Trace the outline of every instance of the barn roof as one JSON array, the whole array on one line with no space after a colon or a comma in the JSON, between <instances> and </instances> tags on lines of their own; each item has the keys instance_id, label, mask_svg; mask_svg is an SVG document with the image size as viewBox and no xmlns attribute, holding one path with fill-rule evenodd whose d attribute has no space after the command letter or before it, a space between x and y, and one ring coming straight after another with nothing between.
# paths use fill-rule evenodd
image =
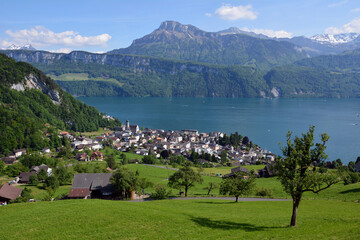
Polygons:
<instances>
[{"instance_id":1,"label":"barn roof","mask_svg":"<svg viewBox=\"0 0 360 240\"><path fill-rule=\"evenodd\" d=\"M21 195L22 191L22 189L10 186L11 185L5 184L0 187L0 197L3 198L11 200L15 199Z\"/></svg>"}]
</instances>

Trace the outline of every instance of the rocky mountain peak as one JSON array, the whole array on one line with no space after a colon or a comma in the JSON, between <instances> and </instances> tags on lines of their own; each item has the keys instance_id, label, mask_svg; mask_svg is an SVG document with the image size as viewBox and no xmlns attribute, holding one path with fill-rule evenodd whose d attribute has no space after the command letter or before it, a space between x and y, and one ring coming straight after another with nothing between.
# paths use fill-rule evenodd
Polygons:
<instances>
[{"instance_id":1,"label":"rocky mountain peak","mask_svg":"<svg viewBox=\"0 0 360 240\"><path fill-rule=\"evenodd\" d=\"M174 32L178 32L185 33L190 32L201 31L201 32L203 31L194 26L190 25L185 25L175 21L163 21L158 29L159 30Z\"/></svg>"}]
</instances>

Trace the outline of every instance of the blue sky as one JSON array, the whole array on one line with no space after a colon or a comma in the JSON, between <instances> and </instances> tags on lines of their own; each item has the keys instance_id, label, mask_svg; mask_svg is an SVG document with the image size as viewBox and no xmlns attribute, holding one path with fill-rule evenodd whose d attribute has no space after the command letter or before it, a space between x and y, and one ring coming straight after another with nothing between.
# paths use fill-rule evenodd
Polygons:
<instances>
[{"instance_id":1,"label":"blue sky","mask_svg":"<svg viewBox=\"0 0 360 240\"><path fill-rule=\"evenodd\" d=\"M5 48L12 44L19 45L30 43L36 48L43 50L60 51L83 50L95 52L105 52L113 49L127 47L136 39L150 33L158 27L163 20L174 20L184 24L191 24L205 31L217 31L232 27L253 31L275 37L310 36L321 33L335 33L360 32L360 0L255 0L249 1L185 0L181 1L165 0L134 0L118 1L112 0L90 1L74 0L70 1L20 0L0 0L1 13L0 18L0 48Z\"/></svg>"}]
</instances>

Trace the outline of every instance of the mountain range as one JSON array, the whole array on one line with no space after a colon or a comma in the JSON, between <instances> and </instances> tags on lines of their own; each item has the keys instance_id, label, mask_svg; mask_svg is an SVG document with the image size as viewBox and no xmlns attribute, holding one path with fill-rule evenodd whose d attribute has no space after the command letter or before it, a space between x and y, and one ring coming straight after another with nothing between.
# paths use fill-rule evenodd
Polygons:
<instances>
[{"instance_id":1,"label":"mountain range","mask_svg":"<svg viewBox=\"0 0 360 240\"><path fill-rule=\"evenodd\" d=\"M205 32L191 25L185 25L172 21L167 21L162 23L158 29L140 39L135 40L128 48L116 49L104 54L99 54L77 51L66 54L41 51L15 50L7 50L2 52L16 60L31 63L55 79L59 85L72 94L90 96L188 96L211 97L293 97L300 96L323 97L359 97L360 84L358 75L360 67L360 54L357 48L360 42L358 34L326 35L317 35L310 38L302 37L276 39L259 34L247 32L236 28L231 28L218 32Z\"/></svg>"},{"instance_id":2,"label":"mountain range","mask_svg":"<svg viewBox=\"0 0 360 240\"><path fill-rule=\"evenodd\" d=\"M311 37L299 36L291 38L271 38L263 34L259 34L234 27L224 30L216 32L206 32L192 25L186 25L173 21L166 21L161 23L160 27L149 34L139 39L134 40L132 44L126 48L116 49L109 52L112 53L131 54L163 57L168 58L228 65L234 64L249 65L257 67L264 67L277 65L276 60L280 64L289 63L305 57L339 53L360 48L360 37L358 33L351 33L331 35L332 34L318 34ZM270 59L270 64L253 63L256 59L261 62L264 59ZM235 56L227 56L226 54L229 47ZM193 48L192 55L186 54L185 49ZM237 57L238 54L242 55L249 54L246 56ZM294 45L282 45L285 43L291 43ZM271 59L272 56L277 59L278 60ZM268 41L258 41L259 39ZM277 46L274 41L278 42ZM270 44L271 48L267 48ZM293 52L294 48L297 52Z\"/></svg>"}]
</instances>

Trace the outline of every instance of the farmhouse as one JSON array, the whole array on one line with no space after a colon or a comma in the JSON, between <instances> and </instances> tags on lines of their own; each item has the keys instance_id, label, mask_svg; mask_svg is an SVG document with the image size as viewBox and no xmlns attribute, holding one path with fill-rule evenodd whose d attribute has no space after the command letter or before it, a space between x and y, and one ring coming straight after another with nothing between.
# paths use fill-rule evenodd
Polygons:
<instances>
[{"instance_id":1,"label":"farmhouse","mask_svg":"<svg viewBox=\"0 0 360 240\"><path fill-rule=\"evenodd\" d=\"M112 174L110 173L85 173L83 174L75 174L73 180L72 187L68 196L68 198L80 198L84 199L91 198L110 198L114 195L115 191L110 181Z\"/></svg>"},{"instance_id":2,"label":"farmhouse","mask_svg":"<svg viewBox=\"0 0 360 240\"><path fill-rule=\"evenodd\" d=\"M15 158L8 157L4 157L0 159L4 162L4 163L8 165L8 164L12 164L16 162L18 160Z\"/></svg>"},{"instance_id":3,"label":"farmhouse","mask_svg":"<svg viewBox=\"0 0 360 240\"><path fill-rule=\"evenodd\" d=\"M232 173L224 175L223 178L232 177L236 176L236 173L240 172L241 173L247 174L251 172L247 169L242 167L235 167L237 168L233 168L232 167L231 172Z\"/></svg>"},{"instance_id":4,"label":"farmhouse","mask_svg":"<svg viewBox=\"0 0 360 240\"><path fill-rule=\"evenodd\" d=\"M30 172L33 172L37 174L43 169L45 170L48 176L51 176L52 174L52 169L48 166L44 164L39 165L41 166L32 166Z\"/></svg>"},{"instance_id":5,"label":"farmhouse","mask_svg":"<svg viewBox=\"0 0 360 240\"><path fill-rule=\"evenodd\" d=\"M20 172L19 178L19 182L22 183L28 183L30 179L31 175L35 175L37 173L33 172L22 172L21 174Z\"/></svg>"},{"instance_id":6,"label":"farmhouse","mask_svg":"<svg viewBox=\"0 0 360 240\"><path fill-rule=\"evenodd\" d=\"M10 201L11 200L13 200L20 196L22 192L22 189L10 186L11 185L5 184L0 187L0 203L6 203Z\"/></svg>"}]
</instances>

